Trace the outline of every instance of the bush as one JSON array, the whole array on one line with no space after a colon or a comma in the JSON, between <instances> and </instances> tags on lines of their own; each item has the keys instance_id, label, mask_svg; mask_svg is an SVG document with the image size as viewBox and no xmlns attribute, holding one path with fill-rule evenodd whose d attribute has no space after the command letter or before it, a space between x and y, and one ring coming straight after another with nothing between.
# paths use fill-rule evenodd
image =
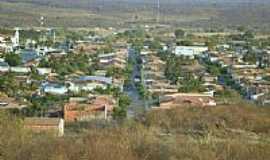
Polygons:
<instances>
[{"instance_id":1,"label":"bush","mask_svg":"<svg viewBox=\"0 0 270 160\"><path fill-rule=\"evenodd\" d=\"M244 104L240 104L233 106L222 106L210 108L183 107L171 110L161 111L152 111L145 115L145 120L139 121L126 121L126 123L116 124L108 123L106 127L100 125L92 126L89 128L78 128L83 131L75 135L66 133L66 136L61 138L48 135L36 135L29 132L24 129L20 120L13 117L5 113L0 113L0 159L17 160L17 159L28 160L42 160L46 159L55 160L75 160L79 159L96 160L139 160L143 159L150 160L168 160L180 159L203 160L210 160L214 159L231 160L233 159L242 160L252 159L257 160L268 160L270 155L269 132L270 127L269 108L258 108Z\"/></svg>"},{"instance_id":2,"label":"bush","mask_svg":"<svg viewBox=\"0 0 270 160\"><path fill-rule=\"evenodd\" d=\"M176 38L183 38L185 35L185 31L181 29L177 29L176 31L175 29L175 34Z\"/></svg>"},{"instance_id":3,"label":"bush","mask_svg":"<svg viewBox=\"0 0 270 160\"><path fill-rule=\"evenodd\" d=\"M21 64L21 57L19 55L15 54L7 54L5 57L5 61L11 66L16 66Z\"/></svg>"}]
</instances>

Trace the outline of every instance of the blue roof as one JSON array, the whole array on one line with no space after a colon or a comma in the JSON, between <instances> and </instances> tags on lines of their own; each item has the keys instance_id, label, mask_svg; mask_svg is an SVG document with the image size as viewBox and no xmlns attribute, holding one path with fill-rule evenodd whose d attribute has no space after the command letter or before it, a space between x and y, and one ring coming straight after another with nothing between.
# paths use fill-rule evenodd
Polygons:
<instances>
[{"instance_id":1,"label":"blue roof","mask_svg":"<svg viewBox=\"0 0 270 160\"><path fill-rule=\"evenodd\" d=\"M112 77L108 77L96 76L83 76L81 77L76 80L77 82L88 81L97 81L109 84L112 84Z\"/></svg>"},{"instance_id":2,"label":"blue roof","mask_svg":"<svg viewBox=\"0 0 270 160\"><path fill-rule=\"evenodd\" d=\"M63 85L51 83L49 85L48 83L45 87L58 88L65 88L65 86Z\"/></svg>"},{"instance_id":3,"label":"blue roof","mask_svg":"<svg viewBox=\"0 0 270 160\"><path fill-rule=\"evenodd\" d=\"M22 61L22 63L26 63L33 60L37 59L39 57L37 52L33 50L23 50L23 52L22 50L20 54Z\"/></svg>"}]
</instances>

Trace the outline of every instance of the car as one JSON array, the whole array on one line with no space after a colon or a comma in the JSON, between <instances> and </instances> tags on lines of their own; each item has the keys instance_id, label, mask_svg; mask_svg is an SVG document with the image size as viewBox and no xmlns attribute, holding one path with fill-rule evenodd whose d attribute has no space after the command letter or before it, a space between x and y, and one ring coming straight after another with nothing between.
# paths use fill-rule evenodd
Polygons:
<instances>
[{"instance_id":1,"label":"car","mask_svg":"<svg viewBox=\"0 0 270 160\"><path fill-rule=\"evenodd\" d=\"M141 81L141 77L139 76L135 76L134 79L135 84L136 83L140 83Z\"/></svg>"}]
</instances>

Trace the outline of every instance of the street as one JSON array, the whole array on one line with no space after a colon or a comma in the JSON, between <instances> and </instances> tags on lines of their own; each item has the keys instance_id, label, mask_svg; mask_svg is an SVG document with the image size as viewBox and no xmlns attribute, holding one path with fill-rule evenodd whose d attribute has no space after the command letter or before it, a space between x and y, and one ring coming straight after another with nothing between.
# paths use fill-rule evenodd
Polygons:
<instances>
[{"instance_id":1,"label":"street","mask_svg":"<svg viewBox=\"0 0 270 160\"><path fill-rule=\"evenodd\" d=\"M133 49L129 49L129 59L134 62L132 75L131 78L131 82L129 86L124 89L125 93L129 96L131 100L131 104L128 108L128 117L130 118L134 117L139 114L143 113L145 109L145 103L143 99L142 100L137 90L136 85L134 80L136 77L140 77L141 75L139 68L140 68L140 64L137 63L137 60L138 56Z\"/></svg>"}]
</instances>

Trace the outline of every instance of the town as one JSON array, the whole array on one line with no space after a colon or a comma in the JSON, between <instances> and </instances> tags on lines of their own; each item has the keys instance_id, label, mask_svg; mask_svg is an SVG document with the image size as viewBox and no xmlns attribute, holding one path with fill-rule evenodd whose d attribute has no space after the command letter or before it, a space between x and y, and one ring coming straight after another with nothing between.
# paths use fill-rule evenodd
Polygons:
<instances>
[{"instance_id":1,"label":"town","mask_svg":"<svg viewBox=\"0 0 270 160\"><path fill-rule=\"evenodd\" d=\"M110 0L0 0L0 160L269 160L270 153L270 0Z\"/></svg>"},{"instance_id":2,"label":"town","mask_svg":"<svg viewBox=\"0 0 270 160\"><path fill-rule=\"evenodd\" d=\"M270 86L270 45L268 39L261 38L250 30L237 30L226 33L215 32L209 33L201 31L193 31L182 29L168 29L169 26L146 26L136 26L131 29L101 28L95 28L91 30L66 30L47 28L29 28L25 29L19 28L1 30L0 43L0 70L1 74L0 81L0 110L8 110L26 117L26 125L39 131L54 128L58 135L64 136L64 124L82 121L101 120L109 121L114 119L133 118L145 112L152 110L164 110L181 106L214 107L221 105L228 105L237 103L243 99L259 106L268 106L270 102L269 90Z\"/></svg>"}]
</instances>

